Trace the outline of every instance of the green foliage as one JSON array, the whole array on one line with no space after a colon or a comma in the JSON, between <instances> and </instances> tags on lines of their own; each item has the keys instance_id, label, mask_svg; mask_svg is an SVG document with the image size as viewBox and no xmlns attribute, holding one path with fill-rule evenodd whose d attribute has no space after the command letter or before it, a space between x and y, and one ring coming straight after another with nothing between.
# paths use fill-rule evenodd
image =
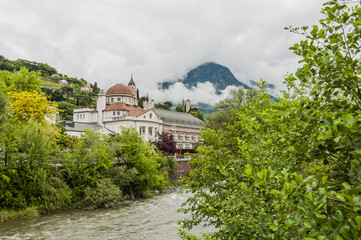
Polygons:
<instances>
[{"instance_id":1,"label":"green foliage","mask_svg":"<svg viewBox=\"0 0 361 240\"><path fill-rule=\"evenodd\" d=\"M1 120L7 109L8 105L8 99L7 95L0 90L0 123L1 125Z\"/></svg>"},{"instance_id":2,"label":"green foliage","mask_svg":"<svg viewBox=\"0 0 361 240\"><path fill-rule=\"evenodd\" d=\"M233 122L231 118L231 116L228 111L217 111L207 115L206 120L205 128L210 128L216 130L226 130L225 128L225 124L228 124Z\"/></svg>"},{"instance_id":3,"label":"green foliage","mask_svg":"<svg viewBox=\"0 0 361 240\"><path fill-rule=\"evenodd\" d=\"M69 102L63 101L57 103L58 107L58 108L60 111L59 115L61 120L73 120L73 111L75 108L77 106Z\"/></svg>"},{"instance_id":4,"label":"green foliage","mask_svg":"<svg viewBox=\"0 0 361 240\"><path fill-rule=\"evenodd\" d=\"M207 116L207 120L205 126L207 128L211 128L217 130L225 130L225 124L233 124L234 122L231 117L231 110L234 109L234 110L239 109L240 106L244 105L247 101L251 101L257 94L257 90L253 89L247 89L246 91L241 87L237 87L239 88L231 89L229 93L229 97L221 101L215 105L215 112L214 112Z\"/></svg>"},{"instance_id":5,"label":"green foliage","mask_svg":"<svg viewBox=\"0 0 361 240\"><path fill-rule=\"evenodd\" d=\"M85 188L88 187L94 187L96 182L100 177L102 173L108 169L111 165L110 152L109 154L104 136L96 132L86 130L79 142L75 144L71 152L69 151L65 160L63 163L65 172L66 172L68 184L72 190L72 201L78 201L83 197Z\"/></svg>"},{"instance_id":6,"label":"green foliage","mask_svg":"<svg viewBox=\"0 0 361 240\"><path fill-rule=\"evenodd\" d=\"M31 92L35 90L36 91L40 91L41 83L40 77L40 73L38 72L30 71L27 69L23 67L21 67L19 71L10 72L8 71L0 71L0 90L5 93L10 92L17 92L26 91Z\"/></svg>"},{"instance_id":7,"label":"green foliage","mask_svg":"<svg viewBox=\"0 0 361 240\"><path fill-rule=\"evenodd\" d=\"M174 179L176 171L176 167L178 162L174 156L164 156L159 160L160 164L159 172L162 174L166 175L168 176L168 180Z\"/></svg>"},{"instance_id":8,"label":"green foliage","mask_svg":"<svg viewBox=\"0 0 361 240\"><path fill-rule=\"evenodd\" d=\"M359 39L361 39L361 10L358 5L336 0L325 3L322 11L324 17L317 26L290 29L303 35L307 38L299 44L295 44L291 49L302 58L302 65L295 75L291 75L286 78L286 83L293 94L285 93L278 103L271 102L264 88L266 83L261 83L261 89L253 99L247 99L236 108L231 108L230 115L233 123L223 124L224 131L206 130L202 136L206 144L198 148L198 153L190 163L193 169L183 191L189 191L193 194L182 207L181 212L191 212L193 216L180 222L182 228L180 232L183 238L193 239L192 235L187 232L195 226L202 224L216 226L214 234L208 234L205 238L222 239L358 239L361 234L361 161L361 135L359 130L361 126L361 95L359 90L361 66L359 56Z\"/></svg>"},{"instance_id":9,"label":"green foliage","mask_svg":"<svg viewBox=\"0 0 361 240\"><path fill-rule=\"evenodd\" d=\"M93 102L92 94L91 93L81 92L77 92L74 97L76 100L76 105L80 107L90 107Z\"/></svg>"},{"instance_id":10,"label":"green foliage","mask_svg":"<svg viewBox=\"0 0 361 240\"><path fill-rule=\"evenodd\" d=\"M161 156L153 150L149 143L143 140L136 130L132 128L123 128L122 133L115 136L112 140L112 144L111 149L115 150L115 159L114 166L118 167L117 170L118 174L123 174L130 177L128 184L122 186L124 191L130 195L141 196L145 191L154 189L159 190L163 190L167 183L167 174L160 174L159 171ZM122 179L122 184L126 183ZM117 184L116 180L115 184Z\"/></svg>"},{"instance_id":11,"label":"green foliage","mask_svg":"<svg viewBox=\"0 0 361 240\"><path fill-rule=\"evenodd\" d=\"M27 208L17 211L9 210L11 211L5 210L7 209L0 210L0 223L19 218L20 219L27 219L34 218L39 216L39 213L36 207L27 207Z\"/></svg>"},{"instance_id":12,"label":"green foliage","mask_svg":"<svg viewBox=\"0 0 361 240\"><path fill-rule=\"evenodd\" d=\"M54 134L50 128L33 122L25 124L19 124L15 122L7 122L2 125L0 145L2 150L0 154L0 208L19 209L29 206L34 206L41 205L44 197L44 188L48 183L49 170L48 170L49 164L56 152L56 146L54 149Z\"/></svg>"},{"instance_id":13,"label":"green foliage","mask_svg":"<svg viewBox=\"0 0 361 240\"><path fill-rule=\"evenodd\" d=\"M141 96L143 97L138 98L138 107L139 105L142 109L143 107L143 101L149 101L149 97L148 96L144 97L146 96Z\"/></svg>"},{"instance_id":14,"label":"green foliage","mask_svg":"<svg viewBox=\"0 0 361 240\"><path fill-rule=\"evenodd\" d=\"M171 111L171 108L173 104L171 102L167 101L163 103L159 103L155 104L155 108L169 110Z\"/></svg>"},{"instance_id":15,"label":"green foliage","mask_svg":"<svg viewBox=\"0 0 361 240\"><path fill-rule=\"evenodd\" d=\"M56 69L49 66L49 65L32 61L21 59L17 59L16 61L12 61L2 56L0 56L0 70L14 71L18 71L23 67L28 69L31 71L40 71L42 76L49 76L55 73L58 73Z\"/></svg>"},{"instance_id":16,"label":"green foliage","mask_svg":"<svg viewBox=\"0 0 361 240\"><path fill-rule=\"evenodd\" d=\"M88 186L85 190L85 196L83 200L82 201L84 205L85 206L89 209L100 208L105 208L114 207L114 205L122 199L122 195L120 190L118 186L113 183L109 178L102 178L104 179L99 179L93 188L89 187Z\"/></svg>"},{"instance_id":17,"label":"green foliage","mask_svg":"<svg viewBox=\"0 0 361 240\"><path fill-rule=\"evenodd\" d=\"M185 112L184 108L183 107L179 105L179 106L176 107L176 111L179 112Z\"/></svg>"},{"instance_id":18,"label":"green foliage","mask_svg":"<svg viewBox=\"0 0 361 240\"><path fill-rule=\"evenodd\" d=\"M43 213L45 212L49 212L60 209L64 209L70 205L70 193L71 193L70 189L62 179L58 177L53 176L49 176L46 181L42 187L42 199L41 203L39 207L39 211ZM56 169L53 170L57 171Z\"/></svg>"},{"instance_id":19,"label":"green foliage","mask_svg":"<svg viewBox=\"0 0 361 240\"><path fill-rule=\"evenodd\" d=\"M193 116L203 121L204 121L203 115L198 108L194 107L191 108L189 113Z\"/></svg>"},{"instance_id":20,"label":"green foliage","mask_svg":"<svg viewBox=\"0 0 361 240\"><path fill-rule=\"evenodd\" d=\"M66 133L66 129L62 125L58 124L56 126L59 131L59 135L58 133L56 142L58 146L62 149L73 149L74 145L80 140L77 137L68 135Z\"/></svg>"}]
</instances>

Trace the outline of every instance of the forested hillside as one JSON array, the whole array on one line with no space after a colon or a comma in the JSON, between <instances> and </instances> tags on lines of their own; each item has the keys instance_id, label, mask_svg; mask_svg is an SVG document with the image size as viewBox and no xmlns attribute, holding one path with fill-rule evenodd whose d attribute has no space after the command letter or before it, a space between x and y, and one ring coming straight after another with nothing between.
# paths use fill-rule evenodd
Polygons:
<instances>
[{"instance_id":1,"label":"forested hillside","mask_svg":"<svg viewBox=\"0 0 361 240\"><path fill-rule=\"evenodd\" d=\"M96 81L93 85L82 78L68 77L66 74L58 73L57 69L46 64L22 59L10 60L0 55L0 71L3 71L2 75L7 74L9 79L16 78L12 76L13 72L21 72L26 73L21 68L25 68L32 72L32 71L37 72L41 81L41 91L45 93L49 100L56 102L60 111L60 118L64 120L72 120L73 109L78 108L93 107L96 103L94 98L99 91ZM60 80L65 80L66 84L59 84ZM83 86L88 86L88 88L82 88Z\"/></svg>"}]
</instances>

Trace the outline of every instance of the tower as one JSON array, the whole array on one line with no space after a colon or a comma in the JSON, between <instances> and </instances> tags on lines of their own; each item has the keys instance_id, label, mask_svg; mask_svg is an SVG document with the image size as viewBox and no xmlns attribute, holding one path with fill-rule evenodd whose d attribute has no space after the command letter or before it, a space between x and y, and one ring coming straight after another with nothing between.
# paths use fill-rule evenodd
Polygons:
<instances>
[{"instance_id":1,"label":"tower","mask_svg":"<svg viewBox=\"0 0 361 240\"><path fill-rule=\"evenodd\" d=\"M189 99L185 100L183 98L182 102L182 106L184 109L187 114L189 112L191 107L190 100Z\"/></svg>"},{"instance_id":2,"label":"tower","mask_svg":"<svg viewBox=\"0 0 361 240\"><path fill-rule=\"evenodd\" d=\"M128 87L131 89L135 96L136 96L136 85L133 79L133 73L131 73L131 78L128 84Z\"/></svg>"},{"instance_id":3,"label":"tower","mask_svg":"<svg viewBox=\"0 0 361 240\"><path fill-rule=\"evenodd\" d=\"M104 122L103 115L103 111L106 107L106 95L104 91L105 90L100 90L99 94L98 95L97 106L96 111L97 109L97 121L99 125L104 126L103 120Z\"/></svg>"}]
</instances>

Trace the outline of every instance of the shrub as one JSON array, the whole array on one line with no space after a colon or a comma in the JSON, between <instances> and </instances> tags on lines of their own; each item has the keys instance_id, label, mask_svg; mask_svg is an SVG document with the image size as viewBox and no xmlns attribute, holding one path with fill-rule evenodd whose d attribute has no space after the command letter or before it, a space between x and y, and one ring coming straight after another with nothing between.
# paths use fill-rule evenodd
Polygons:
<instances>
[{"instance_id":1,"label":"shrub","mask_svg":"<svg viewBox=\"0 0 361 240\"><path fill-rule=\"evenodd\" d=\"M83 202L83 205L89 209L102 208L107 208L114 207L115 203L122 199L122 194L119 188L108 178L104 178L99 180L96 184L94 188L88 187L85 190L85 197L82 202Z\"/></svg>"},{"instance_id":2,"label":"shrub","mask_svg":"<svg viewBox=\"0 0 361 240\"><path fill-rule=\"evenodd\" d=\"M66 208L70 203L70 190L69 188L60 178L56 177L50 177L44 185L43 188L43 202L40 207L40 212L48 212L60 209Z\"/></svg>"}]
</instances>

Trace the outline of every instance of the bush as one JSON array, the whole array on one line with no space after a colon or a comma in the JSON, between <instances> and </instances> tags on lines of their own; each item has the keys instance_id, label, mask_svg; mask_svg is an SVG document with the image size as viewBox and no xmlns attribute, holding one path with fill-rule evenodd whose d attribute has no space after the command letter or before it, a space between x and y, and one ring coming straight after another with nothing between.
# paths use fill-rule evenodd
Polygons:
<instances>
[{"instance_id":1,"label":"bush","mask_svg":"<svg viewBox=\"0 0 361 240\"><path fill-rule=\"evenodd\" d=\"M118 201L122 200L122 194L119 188L108 178L104 178L99 180L94 188L88 187L85 190L85 197L83 201L83 205L89 209L102 208L107 208L114 207L114 206Z\"/></svg>"},{"instance_id":2,"label":"bush","mask_svg":"<svg viewBox=\"0 0 361 240\"><path fill-rule=\"evenodd\" d=\"M43 188L43 200L39 210L43 213L65 208L70 204L70 190L69 188L60 178L56 177L50 177L44 185Z\"/></svg>"},{"instance_id":3,"label":"bush","mask_svg":"<svg viewBox=\"0 0 361 240\"><path fill-rule=\"evenodd\" d=\"M165 173L167 176L168 174L168 179L174 179L177 163L175 157L171 156L165 156L159 160L159 162L161 165L159 169L160 174L161 173Z\"/></svg>"}]
</instances>

